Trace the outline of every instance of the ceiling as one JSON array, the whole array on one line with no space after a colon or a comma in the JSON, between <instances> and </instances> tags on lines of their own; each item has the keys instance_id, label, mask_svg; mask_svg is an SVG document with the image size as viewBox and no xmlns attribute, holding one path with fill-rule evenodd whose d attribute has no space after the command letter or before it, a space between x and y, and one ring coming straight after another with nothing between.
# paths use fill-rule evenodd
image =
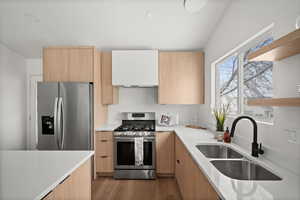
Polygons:
<instances>
[{"instance_id":1,"label":"ceiling","mask_svg":"<svg viewBox=\"0 0 300 200\"><path fill-rule=\"evenodd\" d=\"M114 49L147 49L154 48L168 50L199 49L203 48L230 2L230 0L208 0L208 3L198 13L190 13L185 10L183 6L183 0L0 0L0 42L27 58L40 58L42 47L53 45L94 45L99 49L107 50Z\"/></svg>"}]
</instances>

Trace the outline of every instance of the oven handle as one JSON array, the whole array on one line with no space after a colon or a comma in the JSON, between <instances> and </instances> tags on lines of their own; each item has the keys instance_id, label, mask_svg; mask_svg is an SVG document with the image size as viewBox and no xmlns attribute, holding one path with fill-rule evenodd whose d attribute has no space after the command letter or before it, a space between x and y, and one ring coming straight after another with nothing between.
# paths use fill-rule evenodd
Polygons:
<instances>
[{"instance_id":1,"label":"oven handle","mask_svg":"<svg viewBox=\"0 0 300 200\"><path fill-rule=\"evenodd\" d=\"M131 138L125 137L114 137L115 141L134 141L135 137L129 137ZM155 139L155 137L144 137L144 141L154 141Z\"/></svg>"}]
</instances>

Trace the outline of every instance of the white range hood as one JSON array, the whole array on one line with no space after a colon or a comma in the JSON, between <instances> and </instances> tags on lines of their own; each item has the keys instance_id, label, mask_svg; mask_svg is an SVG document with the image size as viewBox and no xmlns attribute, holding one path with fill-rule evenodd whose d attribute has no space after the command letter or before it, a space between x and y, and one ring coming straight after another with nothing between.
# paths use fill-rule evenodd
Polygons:
<instances>
[{"instance_id":1,"label":"white range hood","mask_svg":"<svg viewBox=\"0 0 300 200\"><path fill-rule=\"evenodd\" d=\"M158 86L158 50L117 50L112 52L112 83L114 86L137 87L151 87Z\"/></svg>"}]
</instances>

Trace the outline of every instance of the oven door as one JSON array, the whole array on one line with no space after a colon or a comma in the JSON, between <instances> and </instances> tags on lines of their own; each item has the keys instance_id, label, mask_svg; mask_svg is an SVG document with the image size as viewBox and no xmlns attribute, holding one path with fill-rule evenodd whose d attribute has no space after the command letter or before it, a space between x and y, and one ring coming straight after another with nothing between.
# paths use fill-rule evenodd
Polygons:
<instances>
[{"instance_id":1,"label":"oven door","mask_svg":"<svg viewBox=\"0 0 300 200\"><path fill-rule=\"evenodd\" d=\"M114 163L115 169L154 169L155 167L155 138L153 137L144 137L144 142L143 146L144 146L143 152L144 156L143 161L143 165L139 166L135 165L135 143L134 137L115 137L114 140Z\"/></svg>"}]
</instances>

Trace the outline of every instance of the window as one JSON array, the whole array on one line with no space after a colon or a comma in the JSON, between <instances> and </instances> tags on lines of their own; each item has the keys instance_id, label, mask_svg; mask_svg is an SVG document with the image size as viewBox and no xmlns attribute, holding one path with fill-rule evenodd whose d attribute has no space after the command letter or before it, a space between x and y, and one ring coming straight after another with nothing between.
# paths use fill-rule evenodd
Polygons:
<instances>
[{"instance_id":1,"label":"window","mask_svg":"<svg viewBox=\"0 0 300 200\"><path fill-rule=\"evenodd\" d=\"M224 60L217 64L217 69L216 73L218 82L217 92L218 90L219 103L222 104L229 104L229 110L231 114L237 114L238 112L238 81L238 55L236 54L237 55L232 55L224 59Z\"/></svg>"},{"instance_id":2,"label":"window","mask_svg":"<svg viewBox=\"0 0 300 200\"><path fill-rule=\"evenodd\" d=\"M215 63L215 103L216 105L225 104L229 104L229 111L231 115L245 114L253 117L257 120L263 122L273 122L273 107L264 107L248 106L246 101L252 98L272 98L273 93L272 82L272 74L273 62L265 61L248 61L247 56L251 53L268 44L274 41L272 37L266 37L259 42L257 42L248 44L221 60Z\"/></svg>"}]
</instances>

